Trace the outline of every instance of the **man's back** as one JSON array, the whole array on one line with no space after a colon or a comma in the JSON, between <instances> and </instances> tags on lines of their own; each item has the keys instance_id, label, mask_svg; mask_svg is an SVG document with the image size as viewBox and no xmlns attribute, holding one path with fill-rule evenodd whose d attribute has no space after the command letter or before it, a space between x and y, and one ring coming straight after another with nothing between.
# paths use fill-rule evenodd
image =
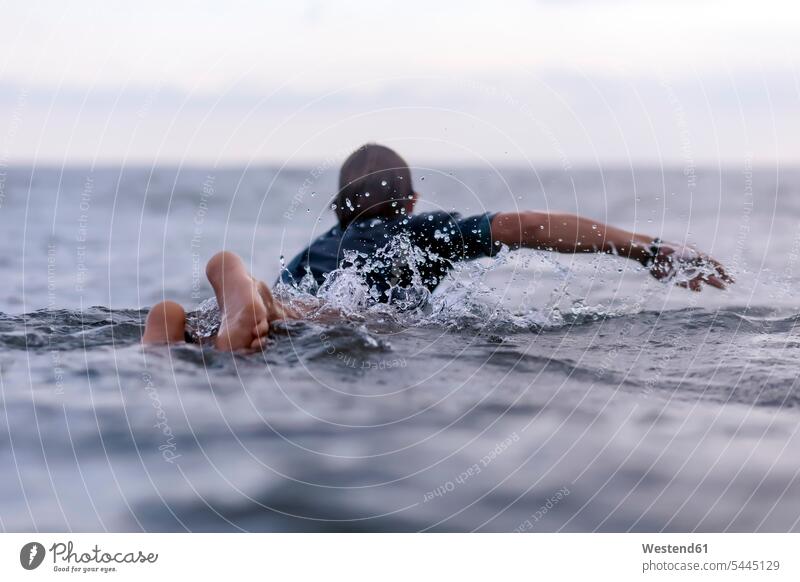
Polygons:
<instances>
[{"instance_id":1,"label":"man's back","mask_svg":"<svg viewBox=\"0 0 800 582\"><path fill-rule=\"evenodd\" d=\"M319 237L293 259L281 275L282 282L297 285L308 272L319 285L323 284L328 273L349 262L355 263L363 272L366 282L379 292L378 301L388 301L387 291L392 287L407 287L417 281L430 290L435 288L455 262L490 256L498 250L492 243L490 223L493 214L487 213L462 219L457 213L434 212L389 218L374 218L353 222L344 229L337 225Z\"/></svg>"}]
</instances>

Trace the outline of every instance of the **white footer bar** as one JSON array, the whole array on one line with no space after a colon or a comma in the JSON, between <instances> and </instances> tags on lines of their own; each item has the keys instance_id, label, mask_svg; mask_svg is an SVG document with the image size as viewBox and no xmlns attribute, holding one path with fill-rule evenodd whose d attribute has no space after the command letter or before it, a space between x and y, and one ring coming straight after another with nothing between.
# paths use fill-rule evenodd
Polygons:
<instances>
[{"instance_id":1,"label":"white footer bar","mask_svg":"<svg viewBox=\"0 0 800 582\"><path fill-rule=\"evenodd\" d=\"M210 575L242 580L256 578L260 580L388 581L449 580L463 581L570 580L800 580L800 534L99 534L0 534L0 580L162 580L186 579L189 575L204 580Z\"/></svg>"}]
</instances>

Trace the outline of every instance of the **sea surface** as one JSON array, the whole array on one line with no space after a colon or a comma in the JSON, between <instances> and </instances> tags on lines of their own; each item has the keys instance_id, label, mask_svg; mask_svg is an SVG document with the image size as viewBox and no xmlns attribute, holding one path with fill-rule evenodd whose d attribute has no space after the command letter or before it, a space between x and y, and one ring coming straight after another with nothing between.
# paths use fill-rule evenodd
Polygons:
<instances>
[{"instance_id":1,"label":"sea surface","mask_svg":"<svg viewBox=\"0 0 800 582\"><path fill-rule=\"evenodd\" d=\"M697 294L653 280L635 263L618 257L518 251L464 265L427 301L407 310L368 305L356 272L346 271L318 298L336 315L281 327L262 354L230 355L194 345L142 348L140 340L148 306L168 297L192 308L212 294L203 273L206 260L221 248L240 253L256 275L272 284L284 262L335 222L329 207L338 165L330 161L305 168L253 167L11 167L0 175L0 470L0 530L22 531L800 531L800 387L800 295L800 169L767 167L686 168L425 167L412 170L422 210L456 210L467 216L490 210L543 209L570 211L706 250L726 264L738 283L725 292L709 289Z\"/></svg>"}]
</instances>

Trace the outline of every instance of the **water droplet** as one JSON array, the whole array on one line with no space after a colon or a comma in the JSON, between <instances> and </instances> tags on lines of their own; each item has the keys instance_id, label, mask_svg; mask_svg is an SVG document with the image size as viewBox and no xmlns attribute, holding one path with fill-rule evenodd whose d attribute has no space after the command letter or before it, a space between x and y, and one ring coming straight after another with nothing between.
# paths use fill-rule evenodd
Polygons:
<instances>
[{"instance_id":1,"label":"water droplet","mask_svg":"<svg viewBox=\"0 0 800 582\"><path fill-rule=\"evenodd\" d=\"M381 186L387 186L387 182L386 180L382 180L381 182Z\"/></svg>"},{"instance_id":2,"label":"water droplet","mask_svg":"<svg viewBox=\"0 0 800 582\"><path fill-rule=\"evenodd\" d=\"M365 192L364 195L366 197L370 197L370 193L369 192Z\"/></svg>"}]
</instances>

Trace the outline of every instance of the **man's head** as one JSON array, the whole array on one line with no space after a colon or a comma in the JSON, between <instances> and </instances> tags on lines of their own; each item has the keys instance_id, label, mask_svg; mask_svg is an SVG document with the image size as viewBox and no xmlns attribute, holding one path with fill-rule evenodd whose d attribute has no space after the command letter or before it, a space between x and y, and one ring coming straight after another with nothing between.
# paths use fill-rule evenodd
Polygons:
<instances>
[{"instance_id":1,"label":"man's head","mask_svg":"<svg viewBox=\"0 0 800 582\"><path fill-rule=\"evenodd\" d=\"M365 144L350 155L341 167L339 182L339 191L333 201L335 212L342 228L357 220L380 217L391 218L405 212L411 213L415 200L415 196L412 185L410 169L402 157L389 148L375 144Z\"/></svg>"}]
</instances>

